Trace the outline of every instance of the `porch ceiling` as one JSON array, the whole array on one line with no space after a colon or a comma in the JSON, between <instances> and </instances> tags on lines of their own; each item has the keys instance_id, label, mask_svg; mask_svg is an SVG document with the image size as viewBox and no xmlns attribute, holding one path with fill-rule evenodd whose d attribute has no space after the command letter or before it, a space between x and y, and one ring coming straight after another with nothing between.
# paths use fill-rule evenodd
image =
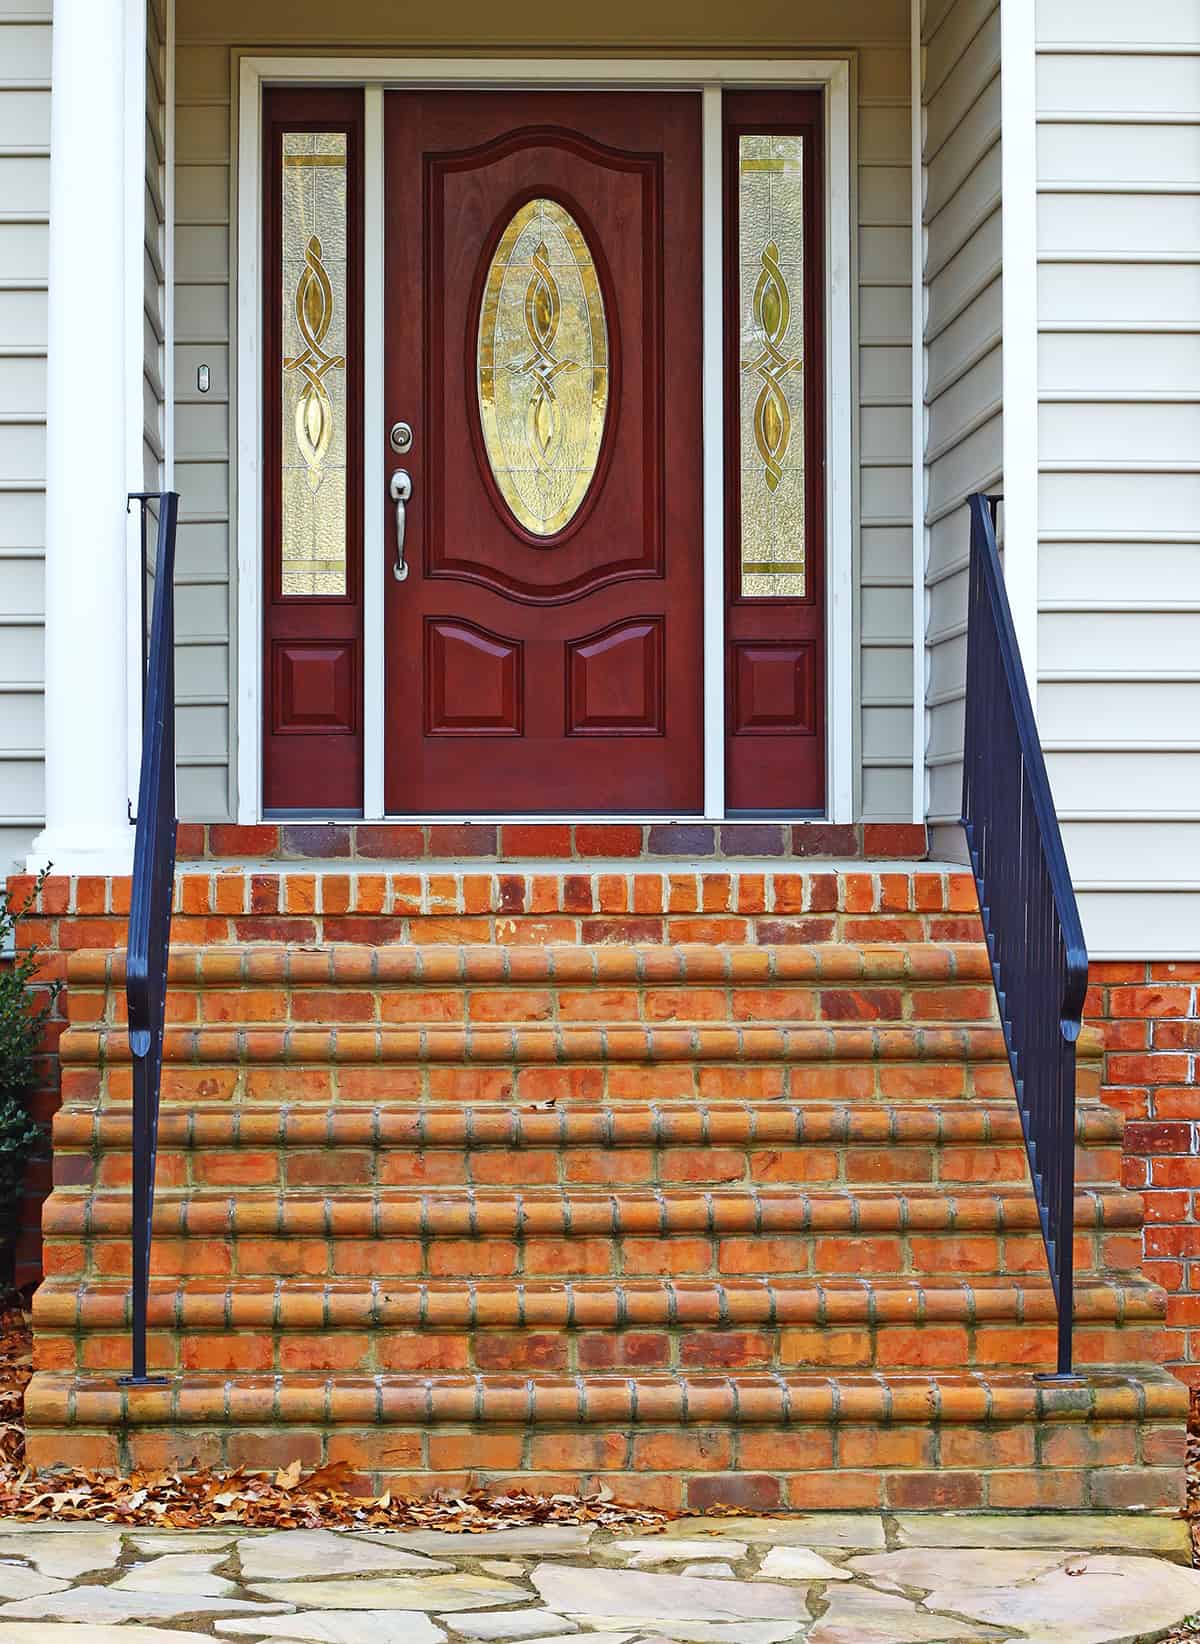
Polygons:
<instances>
[{"instance_id":1,"label":"porch ceiling","mask_svg":"<svg viewBox=\"0 0 1200 1644\"><path fill-rule=\"evenodd\" d=\"M345 0L335 8L326 0L178 0L177 27L180 39L265 45L305 43L323 48L411 48L475 54L518 49L535 53L600 50L631 53L682 48L733 54L908 40L908 0L813 0L800 11L788 0L763 0L753 7L698 7L689 0L659 0L651 8L637 0L614 0L584 8L564 7L560 0L518 0L502 9L481 0L461 0L448 29L444 12L389 0Z\"/></svg>"}]
</instances>

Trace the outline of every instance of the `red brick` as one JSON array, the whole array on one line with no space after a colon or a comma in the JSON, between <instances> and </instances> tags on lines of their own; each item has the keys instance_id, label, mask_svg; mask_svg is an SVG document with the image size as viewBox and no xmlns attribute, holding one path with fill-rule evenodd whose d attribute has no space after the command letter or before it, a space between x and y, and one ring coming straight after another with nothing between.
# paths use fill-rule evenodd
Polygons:
<instances>
[{"instance_id":1,"label":"red brick","mask_svg":"<svg viewBox=\"0 0 1200 1644\"><path fill-rule=\"evenodd\" d=\"M500 855L505 858L569 858L571 854L571 831L569 825L545 824L508 824L500 829Z\"/></svg>"},{"instance_id":2,"label":"red brick","mask_svg":"<svg viewBox=\"0 0 1200 1644\"><path fill-rule=\"evenodd\" d=\"M603 823L599 824L576 824L574 830L575 851L581 858L633 858L640 855L642 848L642 829L640 825Z\"/></svg>"},{"instance_id":3,"label":"red brick","mask_svg":"<svg viewBox=\"0 0 1200 1644\"><path fill-rule=\"evenodd\" d=\"M705 1512L722 1507L735 1507L751 1512L776 1512L783 1503L781 1476L770 1473L741 1473L692 1476L687 1481L687 1508L693 1512Z\"/></svg>"},{"instance_id":4,"label":"red brick","mask_svg":"<svg viewBox=\"0 0 1200 1644\"><path fill-rule=\"evenodd\" d=\"M494 857L498 854L498 841L499 831L494 824L433 824L428 828L430 857L456 861L463 859L480 859Z\"/></svg>"},{"instance_id":5,"label":"red brick","mask_svg":"<svg viewBox=\"0 0 1200 1644\"><path fill-rule=\"evenodd\" d=\"M354 855L369 860L409 860L421 858L424 851L423 829L419 826L386 824L358 824L355 829Z\"/></svg>"},{"instance_id":6,"label":"red brick","mask_svg":"<svg viewBox=\"0 0 1200 1644\"><path fill-rule=\"evenodd\" d=\"M1190 1124L1179 1122L1145 1123L1128 1123L1125 1132L1125 1147L1129 1152L1155 1154L1188 1153L1192 1150L1193 1129Z\"/></svg>"},{"instance_id":7,"label":"red brick","mask_svg":"<svg viewBox=\"0 0 1200 1644\"><path fill-rule=\"evenodd\" d=\"M211 824L208 831L208 852L211 857L226 857L259 858L276 856L279 850L280 828L271 824L256 825Z\"/></svg>"},{"instance_id":8,"label":"red brick","mask_svg":"<svg viewBox=\"0 0 1200 1644\"><path fill-rule=\"evenodd\" d=\"M1183 1017L1188 1015L1191 1005L1191 989L1185 986L1142 987L1111 987L1108 996L1108 1015L1112 1017L1126 1016L1152 1018Z\"/></svg>"}]
</instances>

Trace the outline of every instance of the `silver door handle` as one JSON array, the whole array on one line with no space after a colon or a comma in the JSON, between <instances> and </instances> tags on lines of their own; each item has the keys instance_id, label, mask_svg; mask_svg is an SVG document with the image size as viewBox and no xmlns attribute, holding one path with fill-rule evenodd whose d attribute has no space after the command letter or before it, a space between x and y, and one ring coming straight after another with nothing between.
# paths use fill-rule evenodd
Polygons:
<instances>
[{"instance_id":1,"label":"silver door handle","mask_svg":"<svg viewBox=\"0 0 1200 1644\"><path fill-rule=\"evenodd\" d=\"M389 495L395 506L396 559L392 570L396 580L402 582L408 577L409 569L405 560L406 506L412 495L412 482L407 470L397 469L392 475L389 488Z\"/></svg>"}]
</instances>

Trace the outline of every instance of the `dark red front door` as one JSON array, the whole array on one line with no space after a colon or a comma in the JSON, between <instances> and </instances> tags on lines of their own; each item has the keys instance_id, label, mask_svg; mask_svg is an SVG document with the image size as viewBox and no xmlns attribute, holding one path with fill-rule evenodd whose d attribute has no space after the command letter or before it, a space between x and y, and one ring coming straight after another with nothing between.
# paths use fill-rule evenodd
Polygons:
<instances>
[{"instance_id":1,"label":"dark red front door","mask_svg":"<svg viewBox=\"0 0 1200 1644\"><path fill-rule=\"evenodd\" d=\"M413 431L407 450L388 449L388 547L395 568L386 580L386 802L389 812L686 811L702 807L702 666L700 102L694 93L391 92L386 107L386 417L380 440L401 420Z\"/></svg>"}]
</instances>

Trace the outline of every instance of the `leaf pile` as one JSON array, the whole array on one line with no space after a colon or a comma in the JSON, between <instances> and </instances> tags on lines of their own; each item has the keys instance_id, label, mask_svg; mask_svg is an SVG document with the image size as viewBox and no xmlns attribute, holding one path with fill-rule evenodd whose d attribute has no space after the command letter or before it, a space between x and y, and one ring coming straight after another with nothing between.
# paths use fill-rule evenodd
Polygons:
<instances>
[{"instance_id":1,"label":"leaf pile","mask_svg":"<svg viewBox=\"0 0 1200 1644\"><path fill-rule=\"evenodd\" d=\"M1192 1533L1192 1562L1200 1571L1200 1388L1193 1388L1188 1405L1187 1430L1187 1495L1184 1499L1184 1515L1187 1519L1187 1525Z\"/></svg>"},{"instance_id":2,"label":"leaf pile","mask_svg":"<svg viewBox=\"0 0 1200 1644\"><path fill-rule=\"evenodd\" d=\"M671 1514L625 1504L603 1496L538 1495L519 1490L497 1495L476 1489L459 1495L439 1493L429 1497L366 1497L351 1492L352 1474L345 1463L330 1464L304 1476L298 1460L270 1477L238 1469L227 1474L204 1471L137 1473L124 1477L81 1470L36 1477L28 1469L0 1468L0 1516L60 1522L87 1521L184 1529L229 1524L276 1529L303 1528L434 1529L466 1534L539 1525L590 1524L605 1528L635 1527L652 1533L663 1528Z\"/></svg>"},{"instance_id":3,"label":"leaf pile","mask_svg":"<svg viewBox=\"0 0 1200 1644\"><path fill-rule=\"evenodd\" d=\"M304 1476L299 1459L269 1477L240 1469L225 1473L196 1469L174 1472L139 1472L126 1477L78 1469L40 1477L24 1466L23 1395L32 1373L31 1316L17 1308L0 1313L0 1517L190 1528L227 1524L272 1528L420 1528L469 1533L546 1524L592 1524L602 1527L638 1527L650 1534L666 1525L668 1513L616 1502L606 1490L592 1497L542 1496L519 1490L493 1496L482 1490L425 1497L366 1497L354 1491L355 1475L345 1463L330 1464Z\"/></svg>"},{"instance_id":4,"label":"leaf pile","mask_svg":"<svg viewBox=\"0 0 1200 1644\"><path fill-rule=\"evenodd\" d=\"M0 1468L6 1469L20 1465L24 1452L23 1401L24 1391L32 1375L32 1343L30 1315L14 1308L0 1313Z\"/></svg>"},{"instance_id":5,"label":"leaf pile","mask_svg":"<svg viewBox=\"0 0 1200 1644\"><path fill-rule=\"evenodd\" d=\"M636 1526L651 1533L663 1527L670 1514L617 1503L606 1490L592 1497L542 1496L519 1490L493 1496L482 1490L422 1497L366 1497L354 1491L355 1475L344 1462L326 1466L304 1476L299 1459L269 1477L240 1469L225 1473L196 1469L174 1472L139 1472L126 1477L78 1469L40 1477L24 1466L23 1395L32 1373L31 1316L17 1308L0 1313L0 1517L190 1528L227 1524L272 1528L420 1528L469 1533L544 1524L592 1524L602 1527Z\"/></svg>"}]
</instances>

